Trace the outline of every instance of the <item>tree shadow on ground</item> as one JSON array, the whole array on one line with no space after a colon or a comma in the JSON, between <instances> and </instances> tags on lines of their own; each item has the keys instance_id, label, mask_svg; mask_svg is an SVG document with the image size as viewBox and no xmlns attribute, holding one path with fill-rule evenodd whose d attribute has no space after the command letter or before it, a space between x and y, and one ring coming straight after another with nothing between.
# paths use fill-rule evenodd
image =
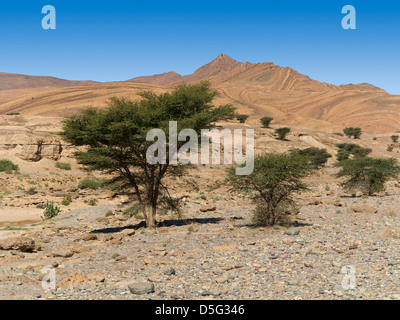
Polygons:
<instances>
[{"instance_id":1,"label":"tree shadow on ground","mask_svg":"<svg viewBox=\"0 0 400 320\"><path fill-rule=\"evenodd\" d=\"M183 219L165 220L157 223L157 227L186 226L184 225L199 224L215 224L225 219L221 218L202 218L204 219L197 218L194 219ZM141 228L146 228L146 222L142 221L138 224L121 227L113 227L109 228L97 229L90 232L94 234L99 234L103 233L105 234L114 233L118 233L124 230L137 230Z\"/></svg>"}]
</instances>

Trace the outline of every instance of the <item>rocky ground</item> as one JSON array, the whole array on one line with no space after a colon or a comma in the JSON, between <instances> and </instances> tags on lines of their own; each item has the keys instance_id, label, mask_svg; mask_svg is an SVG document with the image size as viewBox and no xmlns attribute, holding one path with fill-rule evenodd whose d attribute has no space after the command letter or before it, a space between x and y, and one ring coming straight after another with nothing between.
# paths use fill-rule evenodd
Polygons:
<instances>
[{"instance_id":1,"label":"rocky ground","mask_svg":"<svg viewBox=\"0 0 400 320\"><path fill-rule=\"evenodd\" d=\"M0 299L395 299L400 300L400 215L397 204L400 200L400 185L396 180L387 184L386 193L370 197L350 197L338 186L340 181L333 177L332 158L327 167L318 171L308 179L309 191L298 195L300 213L294 217L292 227L275 226L266 228L254 228L251 224L252 203L250 194L237 194L223 184L224 174L219 166L200 166L192 169L183 177L178 177L167 180L173 195L183 200L183 213L181 218L169 212L159 214L160 226L152 231L143 227L143 218L134 210L130 210L129 196L111 188L100 187L94 190L78 188L78 184L83 178L108 179L97 172L87 173L78 166L72 156L73 150L54 137L60 126L53 127L37 118L21 119L2 119L2 130L7 133L0 140L0 158L10 159L19 166L20 170L11 174L0 173ZM334 155L336 142L353 142L344 137L294 129L286 142L275 140L272 129L257 129L256 149L268 152L282 152L294 147L324 147ZM389 155L386 151L390 136L365 136L356 143L373 148L375 156L390 155L398 157L398 148ZM42 222L43 206L48 201L52 201L61 207L60 216ZM47 279L53 269L56 277L55 289L43 289L42 281ZM55 166L57 161L70 163L73 170L63 170ZM66 195L71 195L71 204L61 204Z\"/></svg>"},{"instance_id":2,"label":"rocky ground","mask_svg":"<svg viewBox=\"0 0 400 320\"><path fill-rule=\"evenodd\" d=\"M339 188L320 182L329 181L332 169L326 168L310 180L310 191L299 196L302 211L295 218L293 227L254 228L250 224L252 206L248 195L232 195L225 186L215 186L202 193L184 193L184 213L182 219L162 215L163 225L153 230L144 229L140 219L122 214L124 208L119 205L105 205L73 210L55 219L26 230L8 231L8 239L19 238L13 249L0 252L0 299L400 299L399 283L400 279L400 217L397 207L400 191L394 182L389 185L387 193L374 197L346 197ZM42 269L47 266L53 266L56 273L56 290L43 290L41 283L44 276ZM22 252L17 248L24 245L24 237L35 241L25 245L34 247L32 252ZM354 270L355 287L346 287L346 279L350 279ZM352 266L346 274L343 266Z\"/></svg>"}]
</instances>

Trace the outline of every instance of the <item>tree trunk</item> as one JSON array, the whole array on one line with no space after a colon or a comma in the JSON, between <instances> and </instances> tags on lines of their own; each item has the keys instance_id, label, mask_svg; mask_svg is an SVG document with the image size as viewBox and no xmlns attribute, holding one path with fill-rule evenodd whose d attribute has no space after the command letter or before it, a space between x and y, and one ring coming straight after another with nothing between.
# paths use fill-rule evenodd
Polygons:
<instances>
[{"instance_id":1,"label":"tree trunk","mask_svg":"<svg viewBox=\"0 0 400 320\"><path fill-rule=\"evenodd\" d=\"M155 206L151 204L147 204L144 209L145 211L145 217L146 227L149 228L154 228L156 225L155 217L156 215L156 208Z\"/></svg>"}]
</instances>

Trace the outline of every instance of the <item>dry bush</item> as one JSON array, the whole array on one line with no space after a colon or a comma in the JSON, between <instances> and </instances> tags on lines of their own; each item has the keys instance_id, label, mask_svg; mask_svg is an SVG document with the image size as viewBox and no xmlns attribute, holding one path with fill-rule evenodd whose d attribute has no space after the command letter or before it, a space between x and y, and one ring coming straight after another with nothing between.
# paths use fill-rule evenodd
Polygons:
<instances>
[{"instance_id":1,"label":"dry bush","mask_svg":"<svg viewBox=\"0 0 400 320\"><path fill-rule=\"evenodd\" d=\"M266 226L276 224L286 226L290 226L292 222L292 215L298 214L298 210L292 206L287 208L279 208L276 210L270 210L270 208L266 206L264 201L260 200L256 201L256 206L254 212L253 211L252 223L257 226Z\"/></svg>"}]
</instances>

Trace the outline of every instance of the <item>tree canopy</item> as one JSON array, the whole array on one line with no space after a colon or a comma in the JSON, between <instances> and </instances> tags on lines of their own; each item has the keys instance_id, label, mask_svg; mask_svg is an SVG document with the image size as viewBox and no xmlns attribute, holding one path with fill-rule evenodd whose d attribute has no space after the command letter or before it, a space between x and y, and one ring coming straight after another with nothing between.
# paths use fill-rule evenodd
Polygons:
<instances>
[{"instance_id":1,"label":"tree canopy","mask_svg":"<svg viewBox=\"0 0 400 320\"><path fill-rule=\"evenodd\" d=\"M139 203L143 205L146 222L149 227L155 226L155 218L158 204L164 200L172 206L167 188L162 179L169 174L176 174L181 166L169 164L169 149L167 149L166 163L151 164L147 161L146 154L147 150L154 142L146 140L147 133L152 129L158 128L164 131L168 142L170 121L177 121L178 130L189 128L195 130L199 138L201 129L211 129L216 121L234 118L234 108L230 105L223 105L216 107L211 103L218 92L211 90L209 81L193 85L182 84L172 91L158 95L150 91L139 92L140 99L134 101L123 98L112 97L108 102L108 108L104 109L87 108L79 114L68 117L63 121L61 134L64 139L76 146L85 146L85 151L76 151L75 156L79 163L93 170L99 170L115 175L115 180L120 180L124 182L126 187L132 188Z\"/></svg>"}]
</instances>

